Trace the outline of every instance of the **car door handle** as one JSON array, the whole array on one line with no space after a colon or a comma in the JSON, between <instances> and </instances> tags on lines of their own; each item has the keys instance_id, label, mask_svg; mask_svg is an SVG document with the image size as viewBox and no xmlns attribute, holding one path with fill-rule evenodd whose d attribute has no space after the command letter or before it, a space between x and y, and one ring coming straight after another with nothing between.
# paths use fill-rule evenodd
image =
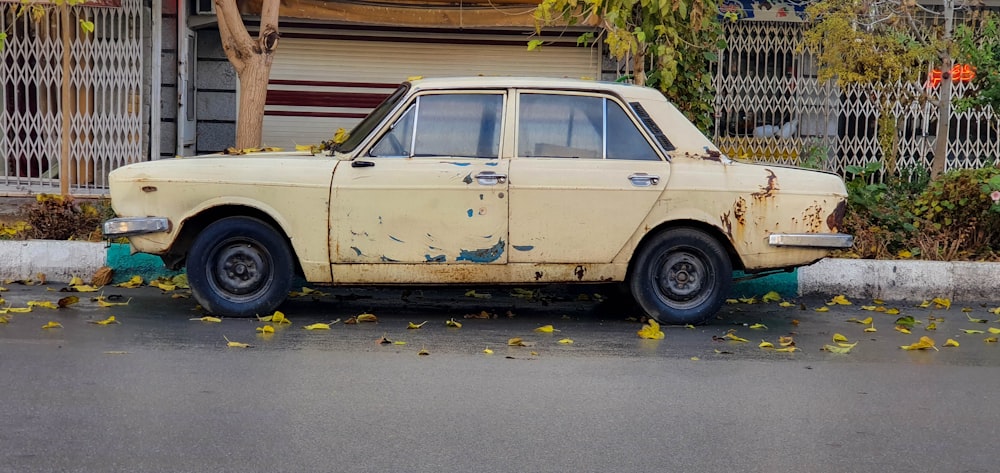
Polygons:
<instances>
[{"instance_id":1,"label":"car door handle","mask_svg":"<svg viewBox=\"0 0 1000 473\"><path fill-rule=\"evenodd\" d=\"M365 167L374 167L375 163L371 161L357 160L353 160L351 166L356 168Z\"/></svg>"},{"instance_id":2,"label":"car door handle","mask_svg":"<svg viewBox=\"0 0 1000 473\"><path fill-rule=\"evenodd\" d=\"M484 171L475 175L477 182L481 185L491 185L502 184L506 182L507 176L502 174L498 174L492 171Z\"/></svg>"},{"instance_id":3,"label":"car door handle","mask_svg":"<svg viewBox=\"0 0 1000 473\"><path fill-rule=\"evenodd\" d=\"M631 182L633 186L640 187L646 187L650 186L657 185L660 179L658 175L652 175L644 173L634 173L628 176L628 178Z\"/></svg>"}]
</instances>

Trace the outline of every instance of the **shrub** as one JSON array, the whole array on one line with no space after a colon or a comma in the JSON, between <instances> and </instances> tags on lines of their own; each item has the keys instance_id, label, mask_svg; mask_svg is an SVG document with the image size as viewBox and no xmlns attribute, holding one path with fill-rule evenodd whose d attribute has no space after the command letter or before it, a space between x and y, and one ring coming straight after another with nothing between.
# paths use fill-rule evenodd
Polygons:
<instances>
[{"instance_id":1,"label":"shrub","mask_svg":"<svg viewBox=\"0 0 1000 473\"><path fill-rule=\"evenodd\" d=\"M111 212L109 203L103 200L93 203L87 202L79 203L72 198L53 195L38 194L35 202L25 205L22 210L27 226L22 232L25 238L64 240L72 239L77 240L99 241L101 238L100 225L103 220L109 217Z\"/></svg>"},{"instance_id":2,"label":"shrub","mask_svg":"<svg viewBox=\"0 0 1000 473\"><path fill-rule=\"evenodd\" d=\"M918 230L912 243L915 252L919 251L920 256L925 259L947 260L964 259L996 259L996 252L1000 247L1000 192L996 192L1000 186L1000 169L993 167L966 169L948 172L929 184L911 203L909 212L913 217L913 224Z\"/></svg>"}]
</instances>

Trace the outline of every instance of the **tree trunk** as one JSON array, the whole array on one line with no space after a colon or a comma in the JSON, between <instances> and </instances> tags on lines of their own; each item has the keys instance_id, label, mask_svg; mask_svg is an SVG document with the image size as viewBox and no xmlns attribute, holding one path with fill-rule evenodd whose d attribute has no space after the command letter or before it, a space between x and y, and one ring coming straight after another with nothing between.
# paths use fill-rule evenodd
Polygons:
<instances>
[{"instance_id":1,"label":"tree trunk","mask_svg":"<svg viewBox=\"0 0 1000 473\"><path fill-rule=\"evenodd\" d=\"M936 178L944 172L948 156L951 114L952 90L953 79L951 73L953 66L953 60L950 49L952 45L952 36L954 25L954 0L943 0L944 29L943 38L945 49L942 55L942 69L938 107L938 122L934 152L930 170L930 175L932 179Z\"/></svg>"},{"instance_id":2,"label":"tree trunk","mask_svg":"<svg viewBox=\"0 0 1000 473\"><path fill-rule=\"evenodd\" d=\"M215 0L221 40L226 55L236 71L240 85L240 91L236 135L236 148L241 150L261 147L264 110L271 67L279 36L278 29L278 15L280 0L263 0L261 9L260 31L256 40L251 38L244 24L235 0Z\"/></svg>"}]
</instances>

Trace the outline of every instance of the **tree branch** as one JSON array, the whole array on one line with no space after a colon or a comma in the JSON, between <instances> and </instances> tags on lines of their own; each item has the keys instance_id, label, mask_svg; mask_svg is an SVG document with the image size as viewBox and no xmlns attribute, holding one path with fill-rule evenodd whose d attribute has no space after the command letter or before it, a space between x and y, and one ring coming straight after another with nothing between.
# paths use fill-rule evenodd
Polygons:
<instances>
[{"instance_id":1,"label":"tree branch","mask_svg":"<svg viewBox=\"0 0 1000 473\"><path fill-rule=\"evenodd\" d=\"M219 25L221 40L225 54L238 74L245 68L246 58L253 54L254 43L246 29L235 0L215 0L217 18Z\"/></svg>"}]
</instances>

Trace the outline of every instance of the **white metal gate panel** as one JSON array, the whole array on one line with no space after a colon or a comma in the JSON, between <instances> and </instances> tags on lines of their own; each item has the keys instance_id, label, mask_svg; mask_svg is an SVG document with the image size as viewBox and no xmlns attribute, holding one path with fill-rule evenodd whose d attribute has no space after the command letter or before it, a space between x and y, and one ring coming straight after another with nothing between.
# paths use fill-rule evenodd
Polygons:
<instances>
[{"instance_id":1,"label":"white metal gate panel","mask_svg":"<svg viewBox=\"0 0 1000 473\"><path fill-rule=\"evenodd\" d=\"M0 189L3 194L52 193L61 191L61 181L67 183L71 194L102 194L106 188L108 172L121 165L144 158L147 138L142 134L142 45L143 33L141 0L101 0L87 5L102 5L69 8L68 29L62 29L62 10L51 7L39 22L15 13L19 4L0 3L0 31L8 31L8 41L0 56L0 95L4 106L0 118L0 154L3 160ZM69 131L68 162L62 164L64 130ZM94 22L95 32L88 34L78 26L81 19ZM64 74L64 59L69 59L69 75ZM69 92L69 102L63 102L64 89Z\"/></svg>"},{"instance_id":2,"label":"white metal gate panel","mask_svg":"<svg viewBox=\"0 0 1000 473\"><path fill-rule=\"evenodd\" d=\"M877 161L888 164L879 141L879 118L887 111L895 124L897 136L895 168L929 167L936 140L938 90L926 83L901 83L839 89L831 82L819 83L816 78L817 69L813 57L800 49L804 24L795 22L740 21L726 24L728 48L722 51L716 82L717 90L715 139L721 149L731 157L788 164L821 164L824 168L841 173L850 165L862 166ZM974 168L997 164L1000 157L1000 141L997 136L999 119L990 109L957 113L953 109L950 115L951 127L946 169ZM953 89L956 99L971 90L968 84L956 83ZM925 100L912 100L923 91Z\"/></svg>"}]
</instances>

